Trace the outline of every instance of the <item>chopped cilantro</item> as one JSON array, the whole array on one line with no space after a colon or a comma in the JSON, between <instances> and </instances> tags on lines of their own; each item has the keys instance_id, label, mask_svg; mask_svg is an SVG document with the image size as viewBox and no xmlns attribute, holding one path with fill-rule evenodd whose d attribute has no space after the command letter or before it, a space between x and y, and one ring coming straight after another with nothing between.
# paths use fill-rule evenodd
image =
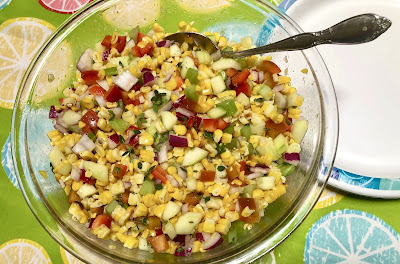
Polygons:
<instances>
[{"instance_id":1,"label":"chopped cilantro","mask_svg":"<svg viewBox=\"0 0 400 264\"><path fill-rule=\"evenodd\" d=\"M193 221L189 221L190 225L191 224L195 223Z\"/></svg>"},{"instance_id":2,"label":"chopped cilantro","mask_svg":"<svg viewBox=\"0 0 400 264\"><path fill-rule=\"evenodd\" d=\"M269 131L270 129L269 128L265 128L265 131Z\"/></svg>"},{"instance_id":3,"label":"chopped cilantro","mask_svg":"<svg viewBox=\"0 0 400 264\"><path fill-rule=\"evenodd\" d=\"M182 171L187 172L186 168L182 167L179 168L182 170Z\"/></svg>"},{"instance_id":4,"label":"chopped cilantro","mask_svg":"<svg viewBox=\"0 0 400 264\"><path fill-rule=\"evenodd\" d=\"M181 68L182 66L182 62L179 62L177 65L177 67Z\"/></svg>"},{"instance_id":5,"label":"chopped cilantro","mask_svg":"<svg viewBox=\"0 0 400 264\"><path fill-rule=\"evenodd\" d=\"M142 169L142 163L140 161L138 164L138 168L141 169Z\"/></svg>"},{"instance_id":6,"label":"chopped cilantro","mask_svg":"<svg viewBox=\"0 0 400 264\"><path fill-rule=\"evenodd\" d=\"M124 156L128 154L133 154L134 152L134 148L132 147L127 146L127 151L122 154L122 156Z\"/></svg>"},{"instance_id":7,"label":"chopped cilantro","mask_svg":"<svg viewBox=\"0 0 400 264\"><path fill-rule=\"evenodd\" d=\"M217 152L216 156L218 156L225 152L226 151L226 147L225 144L222 144L220 143L216 145Z\"/></svg>"},{"instance_id":8,"label":"chopped cilantro","mask_svg":"<svg viewBox=\"0 0 400 264\"><path fill-rule=\"evenodd\" d=\"M113 172L116 174L119 174L120 170L120 168L119 167L115 167Z\"/></svg>"},{"instance_id":9,"label":"chopped cilantro","mask_svg":"<svg viewBox=\"0 0 400 264\"><path fill-rule=\"evenodd\" d=\"M156 165L154 165L150 167L148 171L147 171L145 175L145 179L149 176L151 172L155 169Z\"/></svg>"},{"instance_id":10,"label":"chopped cilantro","mask_svg":"<svg viewBox=\"0 0 400 264\"><path fill-rule=\"evenodd\" d=\"M155 187L156 190L161 190L163 188L162 184L156 184Z\"/></svg>"},{"instance_id":11,"label":"chopped cilantro","mask_svg":"<svg viewBox=\"0 0 400 264\"><path fill-rule=\"evenodd\" d=\"M165 142L169 139L169 134L168 133L164 133L160 138L159 140L159 144L161 144Z\"/></svg>"},{"instance_id":12,"label":"chopped cilantro","mask_svg":"<svg viewBox=\"0 0 400 264\"><path fill-rule=\"evenodd\" d=\"M213 133L206 131L205 130L204 136L212 141L214 141L213 134Z\"/></svg>"},{"instance_id":13,"label":"chopped cilantro","mask_svg":"<svg viewBox=\"0 0 400 264\"><path fill-rule=\"evenodd\" d=\"M119 60L119 65L122 67L124 67L123 63L120 61Z\"/></svg>"},{"instance_id":14,"label":"chopped cilantro","mask_svg":"<svg viewBox=\"0 0 400 264\"><path fill-rule=\"evenodd\" d=\"M154 112L158 113L159 108L165 103L168 101L164 98L163 97L167 94L165 93L160 93L156 90L155 89L155 94L151 99L151 100L153 104L152 108L154 111Z\"/></svg>"},{"instance_id":15,"label":"chopped cilantro","mask_svg":"<svg viewBox=\"0 0 400 264\"><path fill-rule=\"evenodd\" d=\"M225 170L227 168L223 166L219 166L218 165L217 170L221 172Z\"/></svg>"},{"instance_id":16,"label":"chopped cilantro","mask_svg":"<svg viewBox=\"0 0 400 264\"><path fill-rule=\"evenodd\" d=\"M144 116L144 113L142 113L138 116L137 123L137 124L139 128L143 126L141 125L148 122L147 121Z\"/></svg>"},{"instance_id":17,"label":"chopped cilantro","mask_svg":"<svg viewBox=\"0 0 400 264\"><path fill-rule=\"evenodd\" d=\"M261 97L262 98L259 98L255 99L255 102L261 103L265 101L265 99Z\"/></svg>"},{"instance_id":18,"label":"chopped cilantro","mask_svg":"<svg viewBox=\"0 0 400 264\"><path fill-rule=\"evenodd\" d=\"M111 121L115 119L115 115L113 111L112 110L108 110L108 112L112 115L110 119L108 120Z\"/></svg>"},{"instance_id":19,"label":"chopped cilantro","mask_svg":"<svg viewBox=\"0 0 400 264\"><path fill-rule=\"evenodd\" d=\"M147 217L145 217L141 219L141 223L146 226L147 225L148 225L147 221Z\"/></svg>"},{"instance_id":20,"label":"chopped cilantro","mask_svg":"<svg viewBox=\"0 0 400 264\"><path fill-rule=\"evenodd\" d=\"M118 108L119 106L122 110L124 107L124 105L121 99L119 100L118 101Z\"/></svg>"},{"instance_id":21,"label":"chopped cilantro","mask_svg":"<svg viewBox=\"0 0 400 264\"><path fill-rule=\"evenodd\" d=\"M287 117L285 120L286 124L290 126L292 123L291 122Z\"/></svg>"},{"instance_id":22,"label":"chopped cilantro","mask_svg":"<svg viewBox=\"0 0 400 264\"><path fill-rule=\"evenodd\" d=\"M121 135L119 135L119 140L123 145L125 142L125 140L123 136Z\"/></svg>"},{"instance_id":23,"label":"chopped cilantro","mask_svg":"<svg viewBox=\"0 0 400 264\"><path fill-rule=\"evenodd\" d=\"M175 250L178 252L183 252L185 250L181 247L179 247Z\"/></svg>"},{"instance_id":24,"label":"chopped cilantro","mask_svg":"<svg viewBox=\"0 0 400 264\"><path fill-rule=\"evenodd\" d=\"M133 130L134 134L137 134L135 135L141 134L141 131L137 129L135 129Z\"/></svg>"},{"instance_id":25,"label":"chopped cilantro","mask_svg":"<svg viewBox=\"0 0 400 264\"><path fill-rule=\"evenodd\" d=\"M204 199L206 203L209 201L210 201L211 197L209 196L207 197L204 198Z\"/></svg>"}]
</instances>

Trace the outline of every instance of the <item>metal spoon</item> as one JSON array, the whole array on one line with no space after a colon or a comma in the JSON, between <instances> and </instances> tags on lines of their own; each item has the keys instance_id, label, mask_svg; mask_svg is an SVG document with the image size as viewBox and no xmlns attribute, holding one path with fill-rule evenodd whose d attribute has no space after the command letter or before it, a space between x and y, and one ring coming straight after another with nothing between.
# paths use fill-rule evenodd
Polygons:
<instances>
[{"instance_id":1,"label":"metal spoon","mask_svg":"<svg viewBox=\"0 0 400 264\"><path fill-rule=\"evenodd\" d=\"M180 32L169 35L165 39L180 43L187 42L206 50L211 54L216 53L217 57L219 52L222 57L235 58L245 57L257 54L284 51L300 50L310 48L322 44L358 44L372 41L388 30L392 23L389 19L375 14L362 14L345 20L331 27L321 31L316 32L299 34L271 44L251 49L235 52L220 50L217 45L210 39L202 34L191 32Z\"/></svg>"}]
</instances>

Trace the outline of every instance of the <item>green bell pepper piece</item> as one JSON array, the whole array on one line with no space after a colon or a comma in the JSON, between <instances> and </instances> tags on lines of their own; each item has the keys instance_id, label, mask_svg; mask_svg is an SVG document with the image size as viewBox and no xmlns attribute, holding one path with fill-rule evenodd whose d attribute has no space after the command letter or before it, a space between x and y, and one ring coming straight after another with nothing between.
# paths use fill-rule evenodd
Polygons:
<instances>
[{"instance_id":1,"label":"green bell pepper piece","mask_svg":"<svg viewBox=\"0 0 400 264\"><path fill-rule=\"evenodd\" d=\"M184 93L186 96L188 98L196 102L198 101L198 95L196 91L196 86L193 84L189 86L184 89Z\"/></svg>"},{"instance_id":2,"label":"green bell pepper piece","mask_svg":"<svg viewBox=\"0 0 400 264\"><path fill-rule=\"evenodd\" d=\"M237 111L237 107L236 107L234 99L228 99L216 105L216 107L218 107L224 109L226 112L225 117L228 117L234 115Z\"/></svg>"},{"instance_id":3,"label":"green bell pepper piece","mask_svg":"<svg viewBox=\"0 0 400 264\"><path fill-rule=\"evenodd\" d=\"M154 194L156 191L154 184L154 181L148 180L146 180L142 185L142 186L139 192L140 195L144 196L148 194Z\"/></svg>"},{"instance_id":4,"label":"green bell pepper piece","mask_svg":"<svg viewBox=\"0 0 400 264\"><path fill-rule=\"evenodd\" d=\"M244 126L243 127L241 130L241 135L245 137L248 141L249 140L252 133L251 130L250 126L248 124Z\"/></svg>"},{"instance_id":5,"label":"green bell pepper piece","mask_svg":"<svg viewBox=\"0 0 400 264\"><path fill-rule=\"evenodd\" d=\"M122 133L127 129L130 127L129 123L128 123L122 119L115 119L111 121L109 121L109 125L116 131L120 133Z\"/></svg>"},{"instance_id":6,"label":"green bell pepper piece","mask_svg":"<svg viewBox=\"0 0 400 264\"><path fill-rule=\"evenodd\" d=\"M282 175L283 176L287 176L294 172L295 168L295 166L291 164L285 163L280 164L278 167L281 171Z\"/></svg>"},{"instance_id":7,"label":"green bell pepper piece","mask_svg":"<svg viewBox=\"0 0 400 264\"><path fill-rule=\"evenodd\" d=\"M198 76L198 71L192 68L189 68L187 71L185 78L189 80L191 84L195 84L195 85L199 83Z\"/></svg>"},{"instance_id":8,"label":"green bell pepper piece","mask_svg":"<svg viewBox=\"0 0 400 264\"><path fill-rule=\"evenodd\" d=\"M106 68L105 71L105 75L108 76L118 75L118 71L117 67L113 67L109 68Z\"/></svg>"}]
</instances>

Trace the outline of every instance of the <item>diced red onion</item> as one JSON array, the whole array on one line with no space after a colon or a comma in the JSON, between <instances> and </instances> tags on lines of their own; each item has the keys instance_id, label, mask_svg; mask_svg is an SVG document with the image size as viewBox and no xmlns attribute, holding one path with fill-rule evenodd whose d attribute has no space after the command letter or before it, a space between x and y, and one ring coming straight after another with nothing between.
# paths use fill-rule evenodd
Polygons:
<instances>
[{"instance_id":1,"label":"diced red onion","mask_svg":"<svg viewBox=\"0 0 400 264\"><path fill-rule=\"evenodd\" d=\"M143 86L152 86L154 83L154 78L153 74L149 71L145 71L143 74Z\"/></svg>"},{"instance_id":2,"label":"diced red onion","mask_svg":"<svg viewBox=\"0 0 400 264\"><path fill-rule=\"evenodd\" d=\"M172 106L172 101L169 101L169 102L165 104L162 108L159 109L159 112L163 111L167 111L171 110Z\"/></svg>"},{"instance_id":3,"label":"diced red onion","mask_svg":"<svg viewBox=\"0 0 400 264\"><path fill-rule=\"evenodd\" d=\"M63 126L57 123L55 123L54 126L55 129L64 134L68 133L68 130Z\"/></svg>"},{"instance_id":4,"label":"diced red onion","mask_svg":"<svg viewBox=\"0 0 400 264\"><path fill-rule=\"evenodd\" d=\"M251 74L253 78L253 81L257 83L258 83L259 75L258 71L254 70L253 71L252 69Z\"/></svg>"},{"instance_id":5,"label":"diced red onion","mask_svg":"<svg viewBox=\"0 0 400 264\"><path fill-rule=\"evenodd\" d=\"M108 147L111 149L115 149L119 143L119 138L118 134L114 134L110 136L109 135L108 142Z\"/></svg>"},{"instance_id":6,"label":"diced red onion","mask_svg":"<svg viewBox=\"0 0 400 264\"><path fill-rule=\"evenodd\" d=\"M161 184L163 182L159 179L155 179L155 180L154 184L157 185L157 184Z\"/></svg>"},{"instance_id":7,"label":"diced red onion","mask_svg":"<svg viewBox=\"0 0 400 264\"><path fill-rule=\"evenodd\" d=\"M55 110L55 106L52 105L50 108L49 114L49 118L51 119L53 118L57 118L58 114L59 113Z\"/></svg>"},{"instance_id":8,"label":"diced red onion","mask_svg":"<svg viewBox=\"0 0 400 264\"><path fill-rule=\"evenodd\" d=\"M123 111L124 110L119 107L116 107L111 109L113 112L116 118L121 118Z\"/></svg>"},{"instance_id":9,"label":"diced red onion","mask_svg":"<svg viewBox=\"0 0 400 264\"><path fill-rule=\"evenodd\" d=\"M87 151L91 152L95 147L96 146L94 142L86 135L83 135L77 143L72 149L72 151L76 154L78 154L82 152Z\"/></svg>"},{"instance_id":10,"label":"diced red onion","mask_svg":"<svg viewBox=\"0 0 400 264\"><path fill-rule=\"evenodd\" d=\"M131 187L133 185L129 182L124 182L124 188L127 189Z\"/></svg>"},{"instance_id":11,"label":"diced red onion","mask_svg":"<svg viewBox=\"0 0 400 264\"><path fill-rule=\"evenodd\" d=\"M62 188L65 188L66 186L64 181L63 181L60 177L59 182Z\"/></svg>"},{"instance_id":12,"label":"diced red onion","mask_svg":"<svg viewBox=\"0 0 400 264\"><path fill-rule=\"evenodd\" d=\"M173 187L178 188L179 186L179 184L177 180L172 176L168 174L167 173L166 177Z\"/></svg>"},{"instance_id":13,"label":"diced red onion","mask_svg":"<svg viewBox=\"0 0 400 264\"><path fill-rule=\"evenodd\" d=\"M182 108L180 108L180 107L176 109L177 118L179 113L182 116L186 117L187 119L195 117L194 113L186 109Z\"/></svg>"},{"instance_id":14,"label":"diced red onion","mask_svg":"<svg viewBox=\"0 0 400 264\"><path fill-rule=\"evenodd\" d=\"M211 235L211 234L203 232L201 233L203 237L203 241L206 241L210 239Z\"/></svg>"},{"instance_id":15,"label":"diced red onion","mask_svg":"<svg viewBox=\"0 0 400 264\"><path fill-rule=\"evenodd\" d=\"M147 72L151 72L151 69L147 68L144 68L140 71L143 73Z\"/></svg>"},{"instance_id":16,"label":"diced red onion","mask_svg":"<svg viewBox=\"0 0 400 264\"><path fill-rule=\"evenodd\" d=\"M214 232L210 237L208 240L206 240L202 243L203 247L205 250L209 250L214 248L221 244L223 242L223 238L222 237L218 232Z\"/></svg>"},{"instance_id":17,"label":"diced red onion","mask_svg":"<svg viewBox=\"0 0 400 264\"><path fill-rule=\"evenodd\" d=\"M157 46L159 47L163 47L167 48L170 47L171 43L171 41L169 40L164 40L157 42Z\"/></svg>"},{"instance_id":18,"label":"diced red onion","mask_svg":"<svg viewBox=\"0 0 400 264\"><path fill-rule=\"evenodd\" d=\"M300 160L300 154L298 153L285 153L284 156L285 162L286 162L293 165L297 166L299 164Z\"/></svg>"},{"instance_id":19,"label":"diced red onion","mask_svg":"<svg viewBox=\"0 0 400 264\"><path fill-rule=\"evenodd\" d=\"M282 109L286 108L287 104L287 101L285 97L279 92L275 91L275 102L278 108Z\"/></svg>"},{"instance_id":20,"label":"diced red onion","mask_svg":"<svg viewBox=\"0 0 400 264\"><path fill-rule=\"evenodd\" d=\"M254 172L256 173L252 173L248 175L247 174L247 179L249 180L264 176L264 174L259 172Z\"/></svg>"},{"instance_id":21,"label":"diced red onion","mask_svg":"<svg viewBox=\"0 0 400 264\"><path fill-rule=\"evenodd\" d=\"M102 55L102 61L106 61L108 58L110 53L109 50L107 50L103 52Z\"/></svg>"},{"instance_id":22,"label":"diced red onion","mask_svg":"<svg viewBox=\"0 0 400 264\"><path fill-rule=\"evenodd\" d=\"M185 203L187 204L184 204L181 208L181 213L184 214L188 212L189 210L189 204Z\"/></svg>"},{"instance_id":23,"label":"diced red onion","mask_svg":"<svg viewBox=\"0 0 400 264\"><path fill-rule=\"evenodd\" d=\"M139 79L132 75L129 70L127 70L117 76L112 76L112 79L115 84L122 89L126 91L129 91L132 87L134 85L138 82Z\"/></svg>"},{"instance_id":24,"label":"diced red onion","mask_svg":"<svg viewBox=\"0 0 400 264\"><path fill-rule=\"evenodd\" d=\"M92 70L93 60L93 50L89 49L86 49L82 54L77 63L77 69L81 72L83 72Z\"/></svg>"},{"instance_id":25,"label":"diced red onion","mask_svg":"<svg viewBox=\"0 0 400 264\"><path fill-rule=\"evenodd\" d=\"M186 257L190 256L192 252L192 248L190 247L185 249L181 247L182 250L180 251L178 251L180 247L178 247L175 251L175 256L179 257L183 257L187 256Z\"/></svg>"},{"instance_id":26,"label":"diced red onion","mask_svg":"<svg viewBox=\"0 0 400 264\"><path fill-rule=\"evenodd\" d=\"M204 240L203 233L197 232L195 236L196 236L196 240L197 240L201 242L205 241Z\"/></svg>"},{"instance_id":27,"label":"diced red onion","mask_svg":"<svg viewBox=\"0 0 400 264\"><path fill-rule=\"evenodd\" d=\"M75 181L79 182L80 180L80 176L81 174L80 169L75 166L72 166L71 175L71 179L73 179Z\"/></svg>"},{"instance_id":28,"label":"diced red onion","mask_svg":"<svg viewBox=\"0 0 400 264\"><path fill-rule=\"evenodd\" d=\"M179 108L181 106L182 102L185 98L185 96L182 96L179 98L172 104L174 108Z\"/></svg>"},{"instance_id":29,"label":"diced red onion","mask_svg":"<svg viewBox=\"0 0 400 264\"><path fill-rule=\"evenodd\" d=\"M187 235L177 235L173 240L173 241L178 243L183 246L185 245L185 236Z\"/></svg>"},{"instance_id":30,"label":"diced red onion","mask_svg":"<svg viewBox=\"0 0 400 264\"><path fill-rule=\"evenodd\" d=\"M178 168L178 175L182 180L186 180L187 176L187 173L184 171L179 167Z\"/></svg>"},{"instance_id":31,"label":"diced red onion","mask_svg":"<svg viewBox=\"0 0 400 264\"><path fill-rule=\"evenodd\" d=\"M202 121L203 121L203 118L202 118L198 116L196 116L195 122L194 126L198 129L200 129Z\"/></svg>"},{"instance_id":32,"label":"diced red onion","mask_svg":"<svg viewBox=\"0 0 400 264\"><path fill-rule=\"evenodd\" d=\"M96 98L95 99L99 105L99 106L104 107L106 107L107 102L103 96L99 95L94 97Z\"/></svg>"},{"instance_id":33,"label":"diced red onion","mask_svg":"<svg viewBox=\"0 0 400 264\"><path fill-rule=\"evenodd\" d=\"M183 136L177 136L173 134L170 134L169 137L169 144L173 147L188 147L188 142L187 137Z\"/></svg>"},{"instance_id":34,"label":"diced red onion","mask_svg":"<svg viewBox=\"0 0 400 264\"><path fill-rule=\"evenodd\" d=\"M261 83L265 82L264 81L264 73L265 72L261 71L257 74L259 74L258 78L258 82Z\"/></svg>"},{"instance_id":35,"label":"diced red onion","mask_svg":"<svg viewBox=\"0 0 400 264\"><path fill-rule=\"evenodd\" d=\"M248 169L252 172L257 173L267 174L268 172L269 174L270 168L266 166L262 167L261 166L257 166L255 167L251 167Z\"/></svg>"},{"instance_id":36,"label":"diced red onion","mask_svg":"<svg viewBox=\"0 0 400 264\"><path fill-rule=\"evenodd\" d=\"M282 84L277 84L279 85L274 85L276 86L272 89L277 92L281 92L284 88L284 85Z\"/></svg>"},{"instance_id":37,"label":"diced red onion","mask_svg":"<svg viewBox=\"0 0 400 264\"><path fill-rule=\"evenodd\" d=\"M131 50L135 45L135 41L132 39L130 39L127 43L128 49Z\"/></svg>"},{"instance_id":38,"label":"diced red onion","mask_svg":"<svg viewBox=\"0 0 400 264\"><path fill-rule=\"evenodd\" d=\"M107 80L103 79L105 80L98 80L96 81L100 87L104 88L103 89L107 91L109 90L109 86Z\"/></svg>"},{"instance_id":39,"label":"diced red onion","mask_svg":"<svg viewBox=\"0 0 400 264\"><path fill-rule=\"evenodd\" d=\"M163 143L160 148L160 152L159 150L157 157L158 155L158 162L161 164L167 161L168 161L168 150L170 146L167 143Z\"/></svg>"}]
</instances>

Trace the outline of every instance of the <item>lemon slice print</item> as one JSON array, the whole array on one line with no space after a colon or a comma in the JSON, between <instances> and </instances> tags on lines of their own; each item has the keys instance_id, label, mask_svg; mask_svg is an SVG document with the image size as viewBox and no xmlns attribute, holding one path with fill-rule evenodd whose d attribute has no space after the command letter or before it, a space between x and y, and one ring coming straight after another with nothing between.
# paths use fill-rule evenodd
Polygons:
<instances>
[{"instance_id":1,"label":"lemon slice print","mask_svg":"<svg viewBox=\"0 0 400 264\"><path fill-rule=\"evenodd\" d=\"M139 27L148 25L154 22L158 18L160 11L160 0L127 0L123 1L103 12L104 19L114 26L120 29L125 30L131 29L139 25Z\"/></svg>"},{"instance_id":2,"label":"lemon slice print","mask_svg":"<svg viewBox=\"0 0 400 264\"><path fill-rule=\"evenodd\" d=\"M6 21L0 25L0 107L8 108L12 108L17 91L21 80L32 58L42 44L55 28L47 22L39 19L26 17L20 17L22 18L11 19Z\"/></svg>"},{"instance_id":3,"label":"lemon slice print","mask_svg":"<svg viewBox=\"0 0 400 264\"><path fill-rule=\"evenodd\" d=\"M15 239L9 241L5 243L0 246L0 263L7 263L11 264L24 263L28 263L43 264L52 263L49 256L42 246L35 242L27 239Z\"/></svg>"},{"instance_id":4,"label":"lemon slice print","mask_svg":"<svg viewBox=\"0 0 400 264\"><path fill-rule=\"evenodd\" d=\"M204 13L213 12L225 7L229 6L233 0L177 0L181 7L185 10L193 12L197 12Z\"/></svg>"},{"instance_id":5,"label":"lemon slice print","mask_svg":"<svg viewBox=\"0 0 400 264\"><path fill-rule=\"evenodd\" d=\"M381 219L368 213L362 211L345 209L332 212L320 218L311 228L306 237L304 253L304 259L305 263L341 263L345 264L362 263L400 263L400 239L399 235L394 229Z\"/></svg>"},{"instance_id":6,"label":"lemon slice print","mask_svg":"<svg viewBox=\"0 0 400 264\"><path fill-rule=\"evenodd\" d=\"M83 264L85 263L81 261L72 255L63 248L61 246L60 249L61 258L62 258L64 264Z\"/></svg>"},{"instance_id":7,"label":"lemon slice print","mask_svg":"<svg viewBox=\"0 0 400 264\"><path fill-rule=\"evenodd\" d=\"M327 189L325 189L322 194L314 208L315 209L319 209L324 208L330 206L343 199L344 195L343 195Z\"/></svg>"}]
</instances>

